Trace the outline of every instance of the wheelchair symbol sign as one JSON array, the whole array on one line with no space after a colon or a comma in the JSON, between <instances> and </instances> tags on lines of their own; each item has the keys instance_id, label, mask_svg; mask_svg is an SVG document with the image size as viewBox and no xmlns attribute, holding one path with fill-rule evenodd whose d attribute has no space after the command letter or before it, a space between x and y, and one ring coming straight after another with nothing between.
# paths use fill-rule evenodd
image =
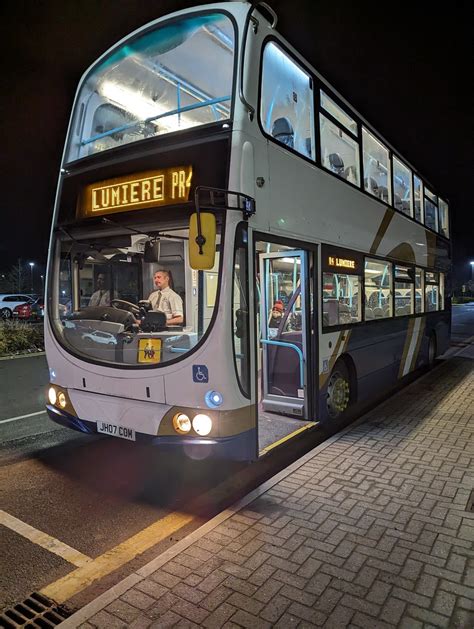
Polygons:
<instances>
[{"instance_id":1,"label":"wheelchair symbol sign","mask_svg":"<svg viewBox=\"0 0 474 629\"><path fill-rule=\"evenodd\" d=\"M209 379L208 368L204 365L192 365L193 373L193 381L199 383L208 383Z\"/></svg>"}]
</instances>

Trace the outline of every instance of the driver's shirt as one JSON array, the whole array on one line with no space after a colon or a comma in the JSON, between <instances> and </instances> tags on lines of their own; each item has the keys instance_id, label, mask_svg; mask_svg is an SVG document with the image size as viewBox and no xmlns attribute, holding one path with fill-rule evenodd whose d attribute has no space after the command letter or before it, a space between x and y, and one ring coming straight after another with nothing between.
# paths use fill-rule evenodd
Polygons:
<instances>
[{"instance_id":1,"label":"driver's shirt","mask_svg":"<svg viewBox=\"0 0 474 629\"><path fill-rule=\"evenodd\" d=\"M89 306L110 306L110 292L107 290L98 290L93 293L91 297L89 302Z\"/></svg>"},{"instance_id":2,"label":"driver's shirt","mask_svg":"<svg viewBox=\"0 0 474 629\"><path fill-rule=\"evenodd\" d=\"M157 290L151 293L148 299L152 305L152 310L164 312L167 319L170 319L177 316L183 316L183 303L181 297L169 287L167 287L162 290Z\"/></svg>"}]
</instances>

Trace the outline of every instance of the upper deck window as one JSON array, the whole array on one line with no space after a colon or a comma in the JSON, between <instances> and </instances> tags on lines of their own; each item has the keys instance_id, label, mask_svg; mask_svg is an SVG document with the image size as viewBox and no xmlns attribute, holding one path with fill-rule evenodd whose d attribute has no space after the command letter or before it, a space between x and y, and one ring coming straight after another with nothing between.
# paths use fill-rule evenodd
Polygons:
<instances>
[{"instance_id":1,"label":"upper deck window","mask_svg":"<svg viewBox=\"0 0 474 629\"><path fill-rule=\"evenodd\" d=\"M414 175L414 207L415 219L420 222L423 222L423 184L420 178Z\"/></svg>"},{"instance_id":2,"label":"upper deck window","mask_svg":"<svg viewBox=\"0 0 474 629\"><path fill-rule=\"evenodd\" d=\"M412 175L411 170L395 157L393 157L393 178L394 200L394 207L409 216L413 216L412 182Z\"/></svg>"},{"instance_id":3,"label":"upper deck window","mask_svg":"<svg viewBox=\"0 0 474 629\"><path fill-rule=\"evenodd\" d=\"M448 208L448 204L440 198L439 199L439 232L448 239L449 235L449 227Z\"/></svg>"},{"instance_id":4,"label":"upper deck window","mask_svg":"<svg viewBox=\"0 0 474 629\"><path fill-rule=\"evenodd\" d=\"M356 139L358 135L357 123L351 118L330 98L321 90L320 95L322 109L332 116L332 120L320 112L321 157L323 166L340 177L358 186L360 185L359 145ZM350 132L350 136L346 131Z\"/></svg>"},{"instance_id":5,"label":"upper deck window","mask_svg":"<svg viewBox=\"0 0 474 629\"><path fill-rule=\"evenodd\" d=\"M386 203L391 203L391 188L390 181L391 179L389 153L386 147L364 128L362 129L363 146L364 189L371 194L379 198Z\"/></svg>"},{"instance_id":6,"label":"upper deck window","mask_svg":"<svg viewBox=\"0 0 474 629\"><path fill-rule=\"evenodd\" d=\"M188 16L151 30L117 48L91 71L82 85L77 98L66 155L67 162L123 145L175 131L230 118L233 78L234 54L234 29L230 18L218 13Z\"/></svg>"},{"instance_id":7,"label":"upper deck window","mask_svg":"<svg viewBox=\"0 0 474 629\"><path fill-rule=\"evenodd\" d=\"M350 117L328 96L327 96L322 89L320 92L320 97L321 107L340 123L343 126L348 130L354 135L358 136L357 122Z\"/></svg>"},{"instance_id":8,"label":"upper deck window","mask_svg":"<svg viewBox=\"0 0 474 629\"><path fill-rule=\"evenodd\" d=\"M313 105L312 82L310 76L273 42L269 42L265 48L263 56L263 66L260 113L263 129L277 141L293 149L306 157L315 158L315 145L313 131Z\"/></svg>"},{"instance_id":9,"label":"upper deck window","mask_svg":"<svg viewBox=\"0 0 474 629\"><path fill-rule=\"evenodd\" d=\"M434 231L438 231L438 218L437 197L430 191L426 187L424 188L425 194L425 201L424 205L425 217L425 225Z\"/></svg>"}]
</instances>

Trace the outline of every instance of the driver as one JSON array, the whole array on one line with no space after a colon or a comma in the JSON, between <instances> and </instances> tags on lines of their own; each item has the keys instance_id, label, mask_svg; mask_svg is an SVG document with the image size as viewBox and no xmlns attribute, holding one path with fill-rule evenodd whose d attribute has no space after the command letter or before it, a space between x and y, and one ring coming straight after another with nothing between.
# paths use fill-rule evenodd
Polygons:
<instances>
[{"instance_id":1,"label":"driver","mask_svg":"<svg viewBox=\"0 0 474 629\"><path fill-rule=\"evenodd\" d=\"M152 306L152 310L164 312L167 319L167 325L179 325L183 323L183 302L180 296L171 288L172 282L171 272L167 270L160 270L155 272L154 277L154 283L157 289L150 294L148 298Z\"/></svg>"}]
</instances>

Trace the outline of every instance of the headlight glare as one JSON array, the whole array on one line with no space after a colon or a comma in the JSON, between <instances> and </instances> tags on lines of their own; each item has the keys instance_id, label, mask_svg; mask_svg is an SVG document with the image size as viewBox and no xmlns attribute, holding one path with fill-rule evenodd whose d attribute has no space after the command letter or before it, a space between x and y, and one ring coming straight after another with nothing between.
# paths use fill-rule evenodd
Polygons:
<instances>
[{"instance_id":1,"label":"headlight glare","mask_svg":"<svg viewBox=\"0 0 474 629\"><path fill-rule=\"evenodd\" d=\"M211 432L212 426L212 422L211 418L207 415L203 414L197 414L193 419L192 425L196 433L201 436L206 436Z\"/></svg>"},{"instance_id":2,"label":"headlight glare","mask_svg":"<svg viewBox=\"0 0 474 629\"><path fill-rule=\"evenodd\" d=\"M56 404L57 396L56 390L54 387L50 387L48 393L48 398L51 405L55 405Z\"/></svg>"}]
</instances>

